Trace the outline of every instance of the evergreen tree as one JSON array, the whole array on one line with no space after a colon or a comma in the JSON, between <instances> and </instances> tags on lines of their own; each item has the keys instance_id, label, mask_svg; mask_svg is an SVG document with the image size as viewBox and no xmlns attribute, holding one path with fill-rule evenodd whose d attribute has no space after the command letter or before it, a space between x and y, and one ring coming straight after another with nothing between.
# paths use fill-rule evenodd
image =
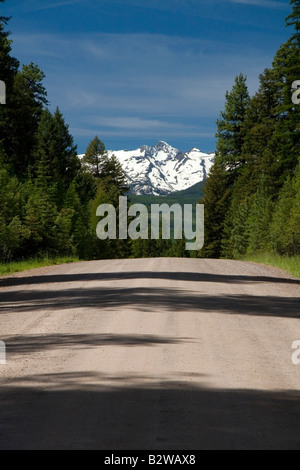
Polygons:
<instances>
[{"instance_id":1,"label":"evergreen tree","mask_svg":"<svg viewBox=\"0 0 300 470\"><path fill-rule=\"evenodd\" d=\"M18 181L15 177L11 177L6 169L0 169L0 260L6 262L11 260L21 254L20 249L25 239L29 236L29 232L20 219L21 209L20 185Z\"/></svg>"},{"instance_id":2,"label":"evergreen tree","mask_svg":"<svg viewBox=\"0 0 300 470\"><path fill-rule=\"evenodd\" d=\"M300 255L300 165L299 163L293 182L293 187L295 194L295 198L294 198L291 210L290 219L288 225L288 230L292 237L292 243L290 247L290 251L292 255Z\"/></svg>"},{"instance_id":3,"label":"evergreen tree","mask_svg":"<svg viewBox=\"0 0 300 470\"><path fill-rule=\"evenodd\" d=\"M274 128L277 118L278 120L277 108L280 102L280 94L278 90L278 86L275 73L273 69L265 69L264 73L259 76L260 84L259 90L251 99L245 115L244 126L245 137L242 152L246 163L252 165L256 165L259 171L259 166L268 143L274 132ZM252 170L256 169L253 166Z\"/></svg>"},{"instance_id":4,"label":"evergreen tree","mask_svg":"<svg viewBox=\"0 0 300 470\"><path fill-rule=\"evenodd\" d=\"M300 254L300 164L293 179L288 177L282 189L281 190L274 214L270 232L273 242L273 247L279 254L298 255Z\"/></svg>"},{"instance_id":5,"label":"evergreen tree","mask_svg":"<svg viewBox=\"0 0 300 470\"><path fill-rule=\"evenodd\" d=\"M221 118L217 120L218 131L216 135L217 139L217 151L214 165L204 187L204 196L201 202L205 205L205 243L204 248L200 251L200 255L206 257L220 257L222 250L222 241L225 224L226 215L229 208L233 185L236 180L241 167L245 162L243 154L243 147L245 140L246 132L244 124L247 111L250 99L246 83L246 79L242 74L235 78L235 83L231 91L226 93L226 97L225 110L221 112Z\"/></svg>"},{"instance_id":6,"label":"evergreen tree","mask_svg":"<svg viewBox=\"0 0 300 470\"><path fill-rule=\"evenodd\" d=\"M171 257L186 258L190 258L190 251L186 251L186 242L187 242L184 238L182 239L176 240L171 243L169 247L167 245L165 248L163 252L165 257L166 256Z\"/></svg>"},{"instance_id":7,"label":"evergreen tree","mask_svg":"<svg viewBox=\"0 0 300 470\"><path fill-rule=\"evenodd\" d=\"M292 5L292 12L286 19L286 25L294 27L295 31L291 38L291 40L299 43L300 37L300 0L290 0L290 5Z\"/></svg>"},{"instance_id":8,"label":"evergreen tree","mask_svg":"<svg viewBox=\"0 0 300 470\"><path fill-rule=\"evenodd\" d=\"M36 135L43 110L44 105L48 103L46 98L47 94L42 82L44 78L44 73L35 65L32 63L27 66L23 66L22 71L17 73L15 76L9 103L6 110L7 123L6 128L6 135L4 139L4 144L6 152L9 157L8 161L12 169L16 175L24 181L27 176L27 169L34 164L34 156L33 152L36 142Z\"/></svg>"},{"instance_id":9,"label":"evergreen tree","mask_svg":"<svg viewBox=\"0 0 300 470\"><path fill-rule=\"evenodd\" d=\"M55 253L55 244L56 240L55 225L55 221L58 215L58 210L55 202L57 190L56 186L52 181L51 172L46 157L44 157L39 164L37 176L33 184L32 191L28 199L26 206L25 224L30 232L27 245L25 249L28 255L31 256L38 254L51 254Z\"/></svg>"},{"instance_id":10,"label":"evergreen tree","mask_svg":"<svg viewBox=\"0 0 300 470\"><path fill-rule=\"evenodd\" d=\"M245 77L241 74L235 79L235 83L231 91L226 93L226 98L225 109L221 113L220 119L217 120L217 124L218 130L216 135L217 139L217 146L216 161L222 164L224 168L231 171L237 169L244 161L242 154L242 149L245 141L246 131L244 124L246 113L250 100Z\"/></svg>"},{"instance_id":11,"label":"evergreen tree","mask_svg":"<svg viewBox=\"0 0 300 470\"><path fill-rule=\"evenodd\" d=\"M86 205L95 198L97 191L97 179L92 176L83 166L77 173L73 181L75 185L77 193L82 205Z\"/></svg>"},{"instance_id":12,"label":"evergreen tree","mask_svg":"<svg viewBox=\"0 0 300 470\"><path fill-rule=\"evenodd\" d=\"M292 235L288 229L287 231L291 217L291 213L295 196L295 191L293 186L291 177L288 177L285 183L280 192L279 197L274 212L272 222L270 229L270 235L274 251L275 251L281 255L287 254L291 254Z\"/></svg>"},{"instance_id":13,"label":"evergreen tree","mask_svg":"<svg viewBox=\"0 0 300 470\"><path fill-rule=\"evenodd\" d=\"M90 143L87 148L87 149L83 158L83 162L92 174L97 178L103 175L103 167L107 160L107 154L104 143L96 136Z\"/></svg>"},{"instance_id":14,"label":"evergreen tree","mask_svg":"<svg viewBox=\"0 0 300 470\"><path fill-rule=\"evenodd\" d=\"M60 195L59 202L61 205L64 193L67 189L80 170L80 162L77 156L77 150L72 137L69 132L69 127L65 122L58 108L57 108L53 116L48 109L43 112L37 134L37 143L35 153L38 162L42 159L46 159L51 174L54 182L58 185L58 190Z\"/></svg>"},{"instance_id":15,"label":"evergreen tree","mask_svg":"<svg viewBox=\"0 0 300 470\"><path fill-rule=\"evenodd\" d=\"M294 81L299 80L300 72L300 43L299 20L299 0L291 0L293 11L286 21L286 25L294 27L293 33L290 39L278 49L274 59L273 66L274 72L276 76L278 88L281 98L280 102L277 108L277 113L278 117L273 136L269 146L272 151L277 158L277 178L282 185L285 179L288 175L292 175L298 163L298 157L300 153L300 106L293 103L291 98L292 92L292 85Z\"/></svg>"},{"instance_id":16,"label":"evergreen tree","mask_svg":"<svg viewBox=\"0 0 300 470\"><path fill-rule=\"evenodd\" d=\"M8 122L7 114L7 110L11 105L12 90L13 86L14 78L18 70L19 66L19 61L11 56L11 46L12 42L9 38L10 34L6 29L9 19L8 17L2 16L0 11L0 80L5 82L6 88L6 106L0 105L0 147L4 148L4 139L7 135L7 131L6 127ZM0 8L2 3L6 0L0 0Z\"/></svg>"},{"instance_id":17,"label":"evergreen tree","mask_svg":"<svg viewBox=\"0 0 300 470\"><path fill-rule=\"evenodd\" d=\"M237 259L240 257L245 255L247 251L249 243L249 235L250 229L248 219L249 221L250 210L252 206L253 202L251 197L247 197L241 201L236 201L237 194L235 196L226 217L222 242L222 251L221 253L223 257Z\"/></svg>"},{"instance_id":18,"label":"evergreen tree","mask_svg":"<svg viewBox=\"0 0 300 470\"><path fill-rule=\"evenodd\" d=\"M114 186L117 190L116 196L118 197L127 193L129 189L127 185L127 179L125 174L120 163L117 159L115 155L113 155L106 160L103 166L103 175L105 182L106 186Z\"/></svg>"},{"instance_id":19,"label":"evergreen tree","mask_svg":"<svg viewBox=\"0 0 300 470\"><path fill-rule=\"evenodd\" d=\"M114 248L116 244L116 240L112 240L108 239L104 240L98 240L96 233L97 226L100 221L99 217L96 215L98 207L103 204L111 204L111 195L107 193L106 187L102 184L100 184L95 198L91 203L90 208L90 242L89 251L90 249L89 257L93 259L107 259L117 257L113 255L115 255Z\"/></svg>"},{"instance_id":20,"label":"evergreen tree","mask_svg":"<svg viewBox=\"0 0 300 470\"><path fill-rule=\"evenodd\" d=\"M260 180L258 190L254 196L252 206L250 210L248 219L245 222L247 228L249 228L249 236L248 253L267 252L272 250L272 246L270 234L270 227L272 219L274 207L274 204L272 200L273 190L273 183L269 176L262 174Z\"/></svg>"},{"instance_id":21,"label":"evergreen tree","mask_svg":"<svg viewBox=\"0 0 300 470\"><path fill-rule=\"evenodd\" d=\"M10 18L1 15L0 11L0 80L4 81L8 89L8 97L10 94L10 87L12 86L15 74L17 73L19 66L19 61L10 55L11 51L11 46L12 42L9 38L10 32L5 30L5 26L6 27ZM5 0L0 0L0 4L5 2Z\"/></svg>"},{"instance_id":22,"label":"evergreen tree","mask_svg":"<svg viewBox=\"0 0 300 470\"><path fill-rule=\"evenodd\" d=\"M205 241L204 246L198 255L208 258L218 258L221 254L221 247L226 215L229 207L231 194L231 186L229 182L230 174L224 170L223 166L217 161L213 166L204 187L204 196L200 202L205 205Z\"/></svg>"}]
</instances>

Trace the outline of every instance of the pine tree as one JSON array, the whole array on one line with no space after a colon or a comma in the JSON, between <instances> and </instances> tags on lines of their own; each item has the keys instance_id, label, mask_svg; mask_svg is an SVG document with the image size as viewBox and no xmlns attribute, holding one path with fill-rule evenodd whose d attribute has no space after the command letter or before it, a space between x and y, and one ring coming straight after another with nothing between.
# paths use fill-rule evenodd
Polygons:
<instances>
[{"instance_id":1,"label":"pine tree","mask_svg":"<svg viewBox=\"0 0 300 470\"><path fill-rule=\"evenodd\" d=\"M300 37L300 0L290 0L290 6L291 4L293 10L291 14L286 18L286 26L293 26L295 30L294 34L292 35L291 40L299 43Z\"/></svg>"},{"instance_id":2,"label":"pine tree","mask_svg":"<svg viewBox=\"0 0 300 470\"><path fill-rule=\"evenodd\" d=\"M20 185L18 181L15 177L11 177L6 169L0 169L0 260L5 262L10 261L20 253L20 249L25 239L29 236L29 232L22 222L20 217L21 213L21 206Z\"/></svg>"},{"instance_id":3,"label":"pine tree","mask_svg":"<svg viewBox=\"0 0 300 470\"><path fill-rule=\"evenodd\" d=\"M55 222L58 215L58 209L55 201L57 190L56 186L53 182L50 170L46 156L41 160L38 167L37 176L32 186L32 191L28 199L26 206L25 224L30 232L26 249L28 256L36 255L38 253L42 255L55 252L56 235L55 230Z\"/></svg>"},{"instance_id":4,"label":"pine tree","mask_svg":"<svg viewBox=\"0 0 300 470\"><path fill-rule=\"evenodd\" d=\"M83 162L92 174L97 178L103 175L103 167L107 159L107 154L104 143L96 136L90 143L87 148L87 149L83 158Z\"/></svg>"},{"instance_id":5,"label":"pine tree","mask_svg":"<svg viewBox=\"0 0 300 470\"><path fill-rule=\"evenodd\" d=\"M223 166L217 161L213 166L204 187L204 196L200 202L205 205L205 243L199 255L208 258L219 258L221 254L221 246L226 216L229 206L231 194L231 186L229 180L230 176L228 172L224 170Z\"/></svg>"},{"instance_id":6,"label":"pine tree","mask_svg":"<svg viewBox=\"0 0 300 470\"><path fill-rule=\"evenodd\" d=\"M273 217L271 228L270 230L274 248L279 254L298 255L300 254L300 178L300 164L296 171L294 178L288 177L283 187L280 192L279 197Z\"/></svg>"},{"instance_id":7,"label":"pine tree","mask_svg":"<svg viewBox=\"0 0 300 470\"><path fill-rule=\"evenodd\" d=\"M245 139L246 131L244 125L245 118L247 109L249 105L250 99L246 82L246 78L241 74L235 79L235 83L231 91L226 93L226 99L225 108L217 122L218 130L216 135L217 139L217 146L216 161L222 164L224 168L231 171L236 170L244 161L242 155L242 151Z\"/></svg>"},{"instance_id":8,"label":"pine tree","mask_svg":"<svg viewBox=\"0 0 300 470\"><path fill-rule=\"evenodd\" d=\"M4 143L3 142L8 133L6 127L8 123L7 110L11 105L12 90L13 86L14 78L18 70L19 66L19 61L11 56L11 46L12 42L9 38L10 32L5 29L8 23L9 19L8 17L2 16L0 11L0 80L4 82L6 86L6 106L0 106L0 144L3 148ZM0 4L4 2L6 0L0 0Z\"/></svg>"},{"instance_id":9,"label":"pine tree","mask_svg":"<svg viewBox=\"0 0 300 470\"><path fill-rule=\"evenodd\" d=\"M62 204L64 193L67 189L80 170L80 162L77 156L77 150L72 137L69 132L69 127L65 122L63 117L58 108L57 108L53 116L48 109L43 112L37 134L37 143L35 153L38 163L43 157L47 161L53 180L58 186L59 195L60 195L58 203Z\"/></svg>"},{"instance_id":10,"label":"pine tree","mask_svg":"<svg viewBox=\"0 0 300 470\"><path fill-rule=\"evenodd\" d=\"M125 174L120 163L114 154L105 161L103 167L103 175L105 183L108 187L113 185L117 190L117 198L119 195L123 195L128 192L129 189L127 185L127 179Z\"/></svg>"},{"instance_id":11,"label":"pine tree","mask_svg":"<svg viewBox=\"0 0 300 470\"><path fill-rule=\"evenodd\" d=\"M93 177L93 175L86 171L86 170L83 166L79 171L75 177L74 182L76 187L76 191L78 195L82 205L86 206L89 202L95 198L97 191L97 179Z\"/></svg>"},{"instance_id":12,"label":"pine tree","mask_svg":"<svg viewBox=\"0 0 300 470\"><path fill-rule=\"evenodd\" d=\"M232 203L226 217L224 227L222 243L222 252L221 250L222 257L237 259L240 257L245 255L247 251L249 242L249 226L248 222L252 203L251 197L247 197L241 201L237 200L239 197L237 193L232 199Z\"/></svg>"},{"instance_id":13,"label":"pine tree","mask_svg":"<svg viewBox=\"0 0 300 470\"><path fill-rule=\"evenodd\" d=\"M259 186L257 191L253 198L253 202L249 214L248 220L246 220L246 227L248 224L249 230L249 236L248 253L267 252L272 250L272 246L270 234L270 228L272 220L274 205L272 198L274 192L272 179L270 179L268 175L262 174L259 182Z\"/></svg>"},{"instance_id":14,"label":"pine tree","mask_svg":"<svg viewBox=\"0 0 300 470\"><path fill-rule=\"evenodd\" d=\"M277 108L280 102L280 94L278 90L275 71L271 69L265 69L264 73L259 76L260 84L259 90L251 99L245 115L244 126L245 137L242 151L245 161L249 164L256 164L258 168L269 141L273 134L276 121L278 119Z\"/></svg>"},{"instance_id":15,"label":"pine tree","mask_svg":"<svg viewBox=\"0 0 300 470\"><path fill-rule=\"evenodd\" d=\"M9 39L10 33L9 31L5 31L5 28L10 18L1 15L0 12L0 80L4 81L8 89L8 98L10 94L10 87L12 86L14 77L18 70L19 66L19 61L10 55L11 51L11 47L12 41ZM6 0L0 0L0 3L4 3Z\"/></svg>"},{"instance_id":16,"label":"pine tree","mask_svg":"<svg viewBox=\"0 0 300 470\"><path fill-rule=\"evenodd\" d=\"M290 254L291 236L287 229L291 215L291 212L295 195L295 192L293 187L291 178L289 176L285 183L280 192L279 197L274 212L271 226L270 231L273 247L276 252L282 255L285 254Z\"/></svg>"},{"instance_id":17,"label":"pine tree","mask_svg":"<svg viewBox=\"0 0 300 470\"><path fill-rule=\"evenodd\" d=\"M108 239L104 240L98 240L96 233L96 229L99 222L100 221L96 214L99 206L103 204L111 204L111 200L110 196L107 192L105 186L100 184L94 201L91 202L90 207L90 251L89 256L93 259L105 259L114 258L114 246L116 241Z\"/></svg>"},{"instance_id":18,"label":"pine tree","mask_svg":"<svg viewBox=\"0 0 300 470\"><path fill-rule=\"evenodd\" d=\"M281 96L280 102L277 108L277 113L278 117L273 137L270 143L270 147L272 151L277 158L277 178L282 185L286 177L292 175L298 163L298 157L300 153L300 105L295 105L292 101L292 86L295 80L299 80L300 74L300 42L299 19L299 0L291 0L290 4L293 6L293 12L286 20L286 26L294 28L291 38L279 48L274 59L273 68L276 75L278 90Z\"/></svg>"},{"instance_id":19,"label":"pine tree","mask_svg":"<svg viewBox=\"0 0 300 470\"><path fill-rule=\"evenodd\" d=\"M4 140L4 144L6 152L9 157L8 161L14 173L24 181L27 176L27 169L34 164L34 156L33 152L36 142L36 135L43 110L44 105L48 103L46 91L42 83L44 78L44 73L35 65L32 63L27 66L23 66L22 71L18 72L15 76L10 99L10 104L6 110L7 121L6 132L6 136Z\"/></svg>"},{"instance_id":20,"label":"pine tree","mask_svg":"<svg viewBox=\"0 0 300 470\"><path fill-rule=\"evenodd\" d=\"M35 135L43 107L47 102L46 95L46 91L42 84L44 75L34 63L23 67L19 72L19 61L11 56L11 45L12 41L9 38L10 33L5 28L10 18L0 16L0 80L4 81L6 85L6 106L0 106L0 143L6 154L6 161L10 166L11 171L24 180L27 175L27 168L31 164L32 152L34 144Z\"/></svg>"},{"instance_id":21,"label":"pine tree","mask_svg":"<svg viewBox=\"0 0 300 470\"><path fill-rule=\"evenodd\" d=\"M297 169L293 182L293 187L295 194L292 205L291 209L290 218L288 225L288 230L292 237L292 243L290 247L290 251L292 255L300 255L300 163Z\"/></svg>"}]
</instances>

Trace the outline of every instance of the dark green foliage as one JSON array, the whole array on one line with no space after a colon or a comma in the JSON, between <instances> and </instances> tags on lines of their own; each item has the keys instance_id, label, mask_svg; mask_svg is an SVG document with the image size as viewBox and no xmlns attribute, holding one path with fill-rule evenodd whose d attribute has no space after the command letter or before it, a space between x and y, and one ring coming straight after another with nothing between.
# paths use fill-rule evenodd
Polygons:
<instances>
[{"instance_id":1,"label":"dark green foliage","mask_svg":"<svg viewBox=\"0 0 300 470\"><path fill-rule=\"evenodd\" d=\"M52 176L53 182L57 183L62 190L67 188L76 176L81 167L80 162L77 156L77 150L72 137L69 132L69 127L65 122L58 108L53 115L47 109L43 112L37 133L37 142L35 152L37 157L40 161L43 159L47 161Z\"/></svg>"},{"instance_id":2,"label":"dark green foliage","mask_svg":"<svg viewBox=\"0 0 300 470\"><path fill-rule=\"evenodd\" d=\"M244 143L246 132L244 124L246 112L249 104L250 99L246 83L246 78L242 74L235 78L235 83L231 91L226 93L226 98L225 109L221 113L220 117L217 121L218 130L216 136L218 140L217 143L217 150L216 161L221 164L227 169L232 171L239 167L244 161L242 154L242 150Z\"/></svg>"},{"instance_id":3,"label":"dark green foliage","mask_svg":"<svg viewBox=\"0 0 300 470\"><path fill-rule=\"evenodd\" d=\"M291 39L298 42L299 45L300 27L300 0L290 0L290 5L292 5L292 12L286 19L286 25L294 27L295 31Z\"/></svg>"},{"instance_id":4,"label":"dark green foliage","mask_svg":"<svg viewBox=\"0 0 300 470\"><path fill-rule=\"evenodd\" d=\"M36 141L36 134L42 113L44 104L47 104L46 96L46 92L42 84L44 77L43 73L38 67L31 63L29 66L23 66L22 71L16 74L11 92L8 99L8 104L6 108L6 123L4 141L4 147L9 158L8 162L17 176L23 180L27 177L27 168L34 163L34 158L33 151Z\"/></svg>"},{"instance_id":5,"label":"dark green foliage","mask_svg":"<svg viewBox=\"0 0 300 470\"><path fill-rule=\"evenodd\" d=\"M276 252L282 255L300 255L300 177L299 173L300 143L300 106L292 103L292 86L295 81L300 79L299 0L290 0L294 11L287 19L287 25L294 28L291 38L279 48L275 56L272 69L266 69L260 76L260 86L258 92L248 101L245 97L245 114L242 126L233 126L238 120L232 118L237 89L242 90L243 76L237 79L232 94L227 94L225 110L221 115L222 119L218 121L218 150L216 162L224 165L217 171L215 165L204 189L204 199L206 214L206 243L201 256L221 256L231 258L238 258L247 254L253 254L261 252ZM225 187L231 194L224 204ZM231 132L238 129L235 140ZM227 183L225 177L226 173L229 174ZM235 144L237 152L232 151Z\"/></svg>"},{"instance_id":6,"label":"dark green foliage","mask_svg":"<svg viewBox=\"0 0 300 470\"><path fill-rule=\"evenodd\" d=\"M289 178L286 181L279 195L278 203L277 203L273 218L270 232L272 237L272 242L276 250L279 254L300 255L300 166L299 166L293 179Z\"/></svg>"},{"instance_id":7,"label":"dark green foliage","mask_svg":"<svg viewBox=\"0 0 300 470\"><path fill-rule=\"evenodd\" d=\"M249 229L248 253L267 252L272 249L270 238L269 227L272 220L273 208L272 196L273 192L272 183L268 176L269 175L262 174L259 183L258 189L253 198L251 207L249 211L249 215L245 222L246 225Z\"/></svg>"},{"instance_id":8,"label":"dark green foliage","mask_svg":"<svg viewBox=\"0 0 300 470\"><path fill-rule=\"evenodd\" d=\"M300 153L300 106L293 104L291 97L292 95L292 85L300 76L300 42L290 40L280 47L276 55L273 63L273 67L277 82L277 89L280 94L280 99L276 111L276 123L274 127L273 135L269 142L269 147L276 156L277 164L277 177L282 186L287 176L292 176L298 162L298 157Z\"/></svg>"},{"instance_id":9,"label":"dark green foliage","mask_svg":"<svg viewBox=\"0 0 300 470\"><path fill-rule=\"evenodd\" d=\"M217 162L212 167L210 175L205 184L204 189L204 196L200 202L205 205L205 243L203 248L201 251L201 256L208 258L220 257L221 253L221 245L225 222L226 214L228 210L232 191L230 181L231 176L229 172L224 170L223 166Z\"/></svg>"},{"instance_id":10,"label":"dark green foliage","mask_svg":"<svg viewBox=\"0 0 300 470\"><path fill-rule=\"evenodd\" d=\"M10 177L6 169L0 169L0 238L0 260L8 261L14 258L17 254L24 240L29 236L29 232L22 222L20 217L21 211L21 202L20 185L16 177Z\"/></svg>"},{"instance_id":11,"label":"dark green foliage","mask_svg":"<svg viewBox=\"0 0 300 470\"><path fill-rule=\"evenodd\" d=\"M11 44L12 42L9 38L10 34L9 31L5 30L7 24L10 18L2 16L0 11L0 80L2 80L6 83L9 92L11 84L12 85L14 77L17 72L19 65L19 61L11 56ZM0 0L0 4L4 2L6 0Z\"/></svg>"},{"instance_id":12,"label":"dark green foliage","mask_svg":"<svg viewBox=\"0 0 300 470\"><path fill-rule=\"evenodd\" d=\"M191 252L186 250L186 242L187 242L184 238L181 240L174 240L166 254L169 257L185 258L189 258L191 254Z\"/></svg>"},{"instance_id":13,"label":"dark green foliage","mask_svg":"<svg viewBox=\"0 0 300 470\"><path fill-rule=\"evenodd\" d=\"M118 188L119 195L127 193L129 189L127 185L126 175L123 171L122 166L114 155L110 156L112 157L106 159L103 166L103 176L106 185Z\"/></svg>"},{"instance_id":14,"label":"dark green foliage","mask_svg":"<svg viewBox=\"0 0 300 470\"><path fill-rule=\"evenodd\" d=\"M107 158L107 154L104 143L96 136L90 143L87 148L87 149L83 158L83 162L89 172L98 179L103 173L103 166Z\"/></svg>"},{"instance_id":15,"label":"dark green foliage","mask_svg":"<svg viewBox=\"0 0 300 470\"><path fill-rule=\"evenodd\" d=\"M242 74L235 78L235 83L231 91L226 93L225 110L221 112L221 117L217 121L218 131L216 135L218 139L216 159L204 187L204 196L201 201L205 206L205 244L199 255L207 258L220 257L222 252L222 240L225 227L226 216L229 209L232 194L233 186L236 181L239 174L245 163L245 158L242 150L245 140L246 133L245 126L245 121L250 99L246 83L246 79Z\"/></svg>"},{"instance_id":16,"label":"dark green foliage","mask_svg":"<svg viewBox=\"0 0 300 470\"><path fill-rule=\"evenodd\" d=\"M19 71L19 62L11 56L11 42L6 26L9 19L0 15L0 80L4 81L6 85L6 106L0 106L0 143L5 153L5 158L10 167L10 170L20 178L24 180L27 175L27 170L33 159L33 149L35 142L35 135L43 107L47 103L46 96L46 91L42 84L44 77L43 72L34 64L25 65Z\"/></svg>"}]
</instances>

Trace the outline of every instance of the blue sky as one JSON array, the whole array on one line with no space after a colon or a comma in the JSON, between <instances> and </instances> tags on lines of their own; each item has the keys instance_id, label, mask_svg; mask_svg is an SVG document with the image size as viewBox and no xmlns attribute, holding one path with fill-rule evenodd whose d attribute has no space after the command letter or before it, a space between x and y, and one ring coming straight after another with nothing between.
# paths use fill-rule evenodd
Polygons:
<instances>
[{"instance_id":1,"label":"blue sky","mask_svg":"<svg viewBox=\"0 0 300 470\"><path fill-rule=\"evenodd\" d=\"M232 88L235 76L241 73L247 75L251 95L258 89L258 74L271 65L276 49L291 35L283 20L291 12L288 0L49 0L8 0L2 7L4 13L12 17L9 27L12 33L14 55L23 63L36 62L46 74L45 82L52 111L57 105L63 113L80 153L84 152L89 142L96 135L112 150L139 148L142 144L153 145L160 139L184 151L196 146L207 153L215 150L216 120L224 104L225 91Z\"/></svg>"}]
</instances>

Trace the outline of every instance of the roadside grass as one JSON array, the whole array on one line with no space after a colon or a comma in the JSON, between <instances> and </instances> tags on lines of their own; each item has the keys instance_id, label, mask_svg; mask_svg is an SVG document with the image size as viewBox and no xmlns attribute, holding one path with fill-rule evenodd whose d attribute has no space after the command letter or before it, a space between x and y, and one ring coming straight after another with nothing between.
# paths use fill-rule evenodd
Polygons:
<instances>
[{"instance_id":1,"label":"roadside grass","mask_svg":"<svg viewBox=\"0 0 300 470\"><path fill-rule=\"evenodd\" d=\"M0 276L8 275L37 268L70 263L77 262L81 261L78 258L74 257L54 258L50 258L47 257L43 258L37 258L21 261L16 262L12 262L0 264Z\"/></svg>"},{"instance_id":2,"label":"roadside grass","mask_svg":"<svg viewBox=\"0 0 300 470\"><path fill-rule=\"evenodd\" d=\"M249 255L243 258L244 261L250 261L262 264L273 266L286 271L296 277L300 278L300 256L282 256L275 254L266 253L264 254Z\"/></svg>"}]
</instances>

